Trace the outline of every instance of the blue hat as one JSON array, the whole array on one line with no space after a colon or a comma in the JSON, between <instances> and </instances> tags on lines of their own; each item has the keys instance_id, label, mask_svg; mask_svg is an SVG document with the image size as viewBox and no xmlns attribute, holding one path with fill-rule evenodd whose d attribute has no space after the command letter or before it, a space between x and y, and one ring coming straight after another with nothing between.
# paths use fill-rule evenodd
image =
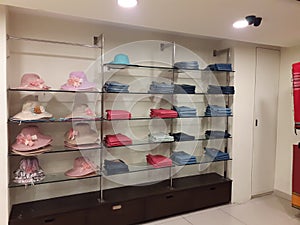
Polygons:
<instances>
[{"instance_id":1,"label":"blue hat","mask_svg":"<svg viewBox=\"0 0 300 225\"><path fill-rule=\"evenodd\" d=\"M125 54L119 54L115 55L114 60L110 63L115 64L129 64L129 57Z\"/></svg>"}]
</instances>

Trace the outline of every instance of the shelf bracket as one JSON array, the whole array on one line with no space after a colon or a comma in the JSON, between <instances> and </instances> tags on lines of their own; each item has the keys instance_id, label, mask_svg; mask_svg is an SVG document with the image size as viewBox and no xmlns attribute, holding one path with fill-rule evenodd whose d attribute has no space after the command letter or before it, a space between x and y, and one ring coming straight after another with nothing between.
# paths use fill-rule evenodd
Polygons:
<instances>
[{"instance_id":1,"label":"shelf bracket","mask_svg":"<svg viewBox=\"0 0 300 225\"><path fill-rule=\"evenodd\" d=\"M173 43L161 43L160 46L160 50L163 51L167 48L171 47L175 44Z\"/></svg>"},{"instance_id":2,"label":"shelf bracket","mask_svg":"<svg viewBox=\"0 0 300 225\"><path fill-rule=\"evenodd\" d=\"M95 46L99 46L99 42L100 43L100 47L104 47L102 46L102 42L103 34L98 35L100 36L94 36L93 39L93 45Z\"/></svg>"}]
</instances>

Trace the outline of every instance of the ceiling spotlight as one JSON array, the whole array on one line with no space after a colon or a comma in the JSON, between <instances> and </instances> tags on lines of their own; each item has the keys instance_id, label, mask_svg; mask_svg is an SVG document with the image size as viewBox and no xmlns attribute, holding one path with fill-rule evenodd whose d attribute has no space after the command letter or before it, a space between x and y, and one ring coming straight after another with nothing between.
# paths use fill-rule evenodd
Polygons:
<instances>
[{"instance_id":1,"label":"ceiling spotlight","mask_svg":"<svg viewBox=\"0 0 300 225\"><path fill-rule=\"evenodd\" d=\"M245 18L248 22L249 25L252 25L256 27L260 25L262 20L262 17L257 17L253 15L249 15L251 16L246 16Z\"/></svg>"},{"instance_id":2,"label":"ceiling spotlight","mask_svg":"<svg viewBox=\"0 0 300 225\"><path fill-rule=\"evenodd\" d=\"M136 6L137 4L137 0L119 0L117 1L119 6L126 8L131 8Z\"/></svg>"},{"instance_id":3,"label":"ceiling spotlight","mask_svg":"<svg viewBox=\"0 0 300 225\"><path fill-rule=\"evenodd\" d=\"M249 25L247 20L243 19L245 20L241 20L237 21L233 24L233 27L238 29L247 27Z\"/></svg>"}]
</instances>

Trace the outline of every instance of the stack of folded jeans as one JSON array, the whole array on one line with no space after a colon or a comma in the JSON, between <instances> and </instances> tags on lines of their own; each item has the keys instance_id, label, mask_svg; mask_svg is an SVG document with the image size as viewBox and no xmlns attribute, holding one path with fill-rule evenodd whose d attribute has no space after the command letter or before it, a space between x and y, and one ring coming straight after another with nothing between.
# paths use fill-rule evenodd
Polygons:
<instances>
[{"instance_id":1,"label":"stack of folded jeans","mask_svg":"<svg viewBox=\"0 0 300 225\"><path fill-rule=\"evenodd\" d=\"M104 163L104 167L107 173L107 175L110 175L124 173L129 172L128 165L123 161L119 159L113 160L106 160L105 158Z\"/></svg>"},{"instance_id":2,"label":"stack of folded jeans","mask_svg":"<svg viewBox=\"0 0 300 225\"><path fill-rule=\"evenodd\" d=\"M195 90L196 86L192 85L184 84L175 84L174 93L181 94L195 94Z\"/></svg>"},{"instance_id":3,"label":"stack of folded jeans","mask_svg":"<svg viewBox=\"0 0 300 225\"><path fill-rule=\"evenodd\" d=\"M130 145L132 144L132 140L128 137L122 134L118 133L119 134L111 135L106 135L104 139L105 139L105 143L107 147L114 147L121 146Z\"/></svg>"},{"instance_id":4,"label":"stack of folded jeans","mask_svg":"<svg viewBox=\"0 0 300 225\"><path fill-rule=\"evenodd\" d=\"M183 69L198 70L199 68L199 63L196 61L184 61L180 62L176 62L174 65L174 67L179 69Z\"/></svg>"},{"instance_id":5,"label":"stack of folded jeans","mask_svg":"<svg viewBox=\"0 0 300 225\"><path fill-rule=\"evenodd\" d=\"M149 140L152 142L172 142L174 141L174 137L164 133L152 133L147 136L149 136Z\"/></svg>"},{"instance_id":6,"label":"stack of folded jeans","mask_svg":"<svg viewBox=\"0 0 300 225\"><path fill-rule=\"evenodd\" d=\"M149 89L148 93L173 93L174 91L174 85L172 84L168 84L164 82L158 83L160 82L153 81L152 82Z\"/></svg>"},{"instance_id":7,"label":"stack of folded jeans","mask_svg":"<svg viewBox=\"0 0 300 225\"><path fill-rule=\"evenodd\" d=\"M151 113L150 111L150 117L153 118L174 118L178 117L178 113L176 111L167 109L159 108L161 109L150 109Z\"/></svg>"},{"instance_id":8,"label":"stack of folded jeans","mask_svg":"<svg viewBox=\"0 0 300 225\"><path fill-rule=\"evenodd\" d=\"M227 64L222 63L218 63L216 64L211 64L206 67L206 70L217 71L230 71L228 72L232 71L232 64L225 63Z\"/></svg>"},{"instance_id":9,"label":"stack of folded jeans","mask_svg":"<svg viewBox=\"0 0 300 225\"><path fill-rule=\"evenodd\" d=\"M149 164L150 164L155 168L167 167L172 166L172 160L162 155L156 155L148 154L147 156L146 154L146 159Z\"/></svg>"},{"instance_id":10,"label":"stack of folded jeans","mask_svg":"<svg viewBox=\"0 0 300 225\"><path fill-rule=\"evenodd\" d=\"M224 131L212 130L208 130L206 131L205 132L205 136L207 139L212 138L229 138L232 136L227 132L229 131Z\"/></svg>"},{"instance_id":11,"label":"stack of folded jeans","mask_svg":"<svg viewBox=\"0 0 300 225\"><path fill-rule=\"evenodd\" d=\"M223 86L209 85L208 88L207 93L210 94L233 94L235 93L234 86Z\"/></svg>"},{"instance_id":12,"label":"stack of folded jeans","mask_svg":"<svg viewBox=\"0 0 300 225\"><path fill-rule=\"evenodd\" d=\"M183 151L177 151L179 152L174 152L171 156L170 158L175 162L179 164L180 165L186 165L193 164L197 163L196 158L196 157L187 153Z\"/></svg>"},{"instance_id":13,"label":"stack of folded jeans","mask_svg":"<svg viewBox=\"0 0 300 225\"><path fill-rule=\"evenodd\" d=\"M115 81L108 81L104 84L103 89L103 91L107 92L116 93L128 93L129 91L128 92L129 85L120 83Z\"/></svg>"},{"instance_id":14,"label":"stack of folded jeans","mask_svg":"<svg viewBox=\"0 0 300 225\"><path fill-rule=\"evenodd\" d=\"M188 106L183 106L177 107L179 106L173 106L173 108L171 108L177 112L179 117L195 117L197 116L197 112L196 108L186 107Z\"/></svg>"},{"instance_id":15,"label":"stack of folded jeans","mask_svg":"<svg viewBox=\"0 0 300 225\"><path fill-rule=\"evenodd\" d=\"M230 108L226 107L219 106L215 105L209 105L206 107L205 116L230 116L232 113Z\"/></svg>"},{"instance_id":16,"label":"stack of folded jeans","mask_svg":"<svg viewBox=\"0 0 300 225\"><path fill-rule=\"evenodd\" d=\"M123 110L106 110L107 115L107 119L109 120L120 119L131 119L131 113L127 111Z\"/></svg>"},{"instance_id":17,"label":"stack of folded jeans","mask_svg":"<svg viewBox=\"0 0 300 225\"><path fill-rule=\"evenodd\" d=\"M213 148L204 148L205 150L205 154L210 157L213 161L217 161L228 160L230 159L229 154L221 151L217 149Z\"/></svg>"},{"instance_id":18,"label":"stack of folded jeans","mask_svg":"<svg viewBox=\"0 0 300 225\"><path fill-rule=\"evenodd\" d=\"M180 133L174 133L170 134L175 138L173 139L177 142L184 141L188 141L195 140L195 136L193 136L186 134L182 132L178 132Z\"/></svg>"}]
</instances>

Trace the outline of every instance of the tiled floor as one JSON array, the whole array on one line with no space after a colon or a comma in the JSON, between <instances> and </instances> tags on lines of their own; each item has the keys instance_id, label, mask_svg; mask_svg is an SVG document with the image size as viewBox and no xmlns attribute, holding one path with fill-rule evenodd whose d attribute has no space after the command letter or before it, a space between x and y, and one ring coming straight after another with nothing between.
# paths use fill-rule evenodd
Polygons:
<instances>
[{"instance_id":1,"label":"tiled floor","mask_svg":"<svg viewBox=\"0 0 300 225\"><path fill-rule=\"evenodd\" d=\"M290 201L278 197L274 195L268 195L263 197L255 198L243 204L231 204L199 211L165 219L143 224L144 225L300 225L300 210L291 207Z\"/></svg>"}]
</instances>

